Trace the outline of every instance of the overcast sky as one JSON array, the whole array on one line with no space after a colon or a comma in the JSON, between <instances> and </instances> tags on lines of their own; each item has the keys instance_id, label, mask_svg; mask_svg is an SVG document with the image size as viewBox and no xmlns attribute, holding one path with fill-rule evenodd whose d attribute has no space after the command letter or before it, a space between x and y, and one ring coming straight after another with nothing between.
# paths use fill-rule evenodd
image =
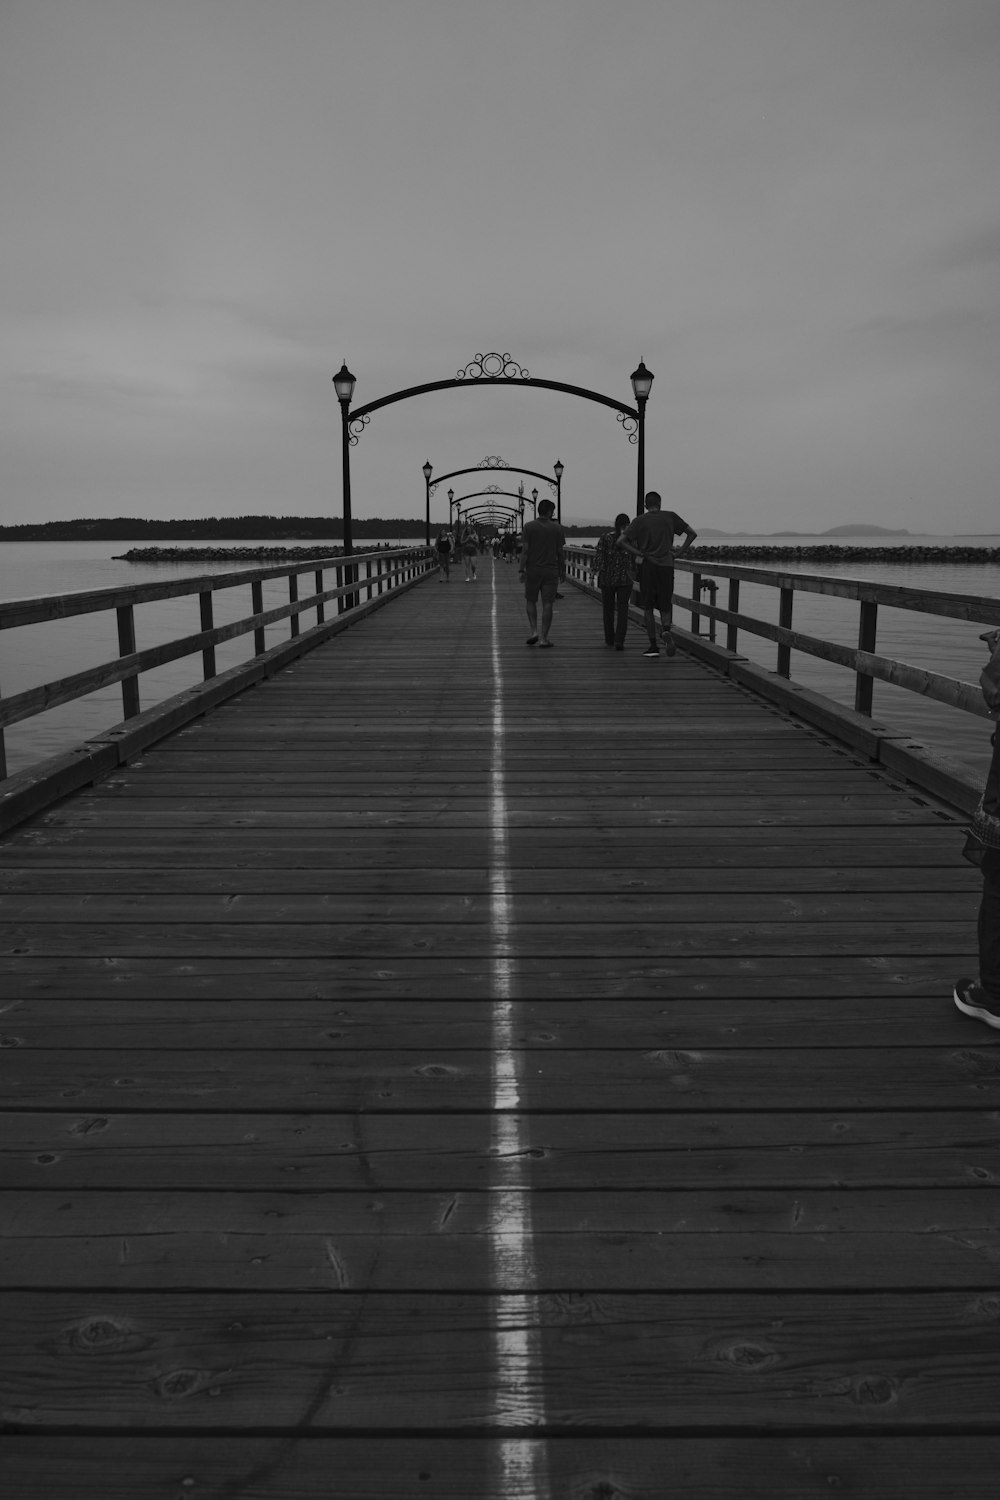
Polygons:
<instances>
[{"instance_id":1,"label":"overcast sky","mask_svg":"<svg viewBox=\"0 0 1000 1500\"><path fill-rule=\"evenodd\" d=\"M93 515L340 514L340 417L330 378L344 358L358 378L355 405L417 383L449 378L481 352L504 351L532 374L632 400L629 374L642 356L656 376L647 412L647 483L697 527L821 530L854 520L944 533L1000 530L1000 0L180 0L0 0L0 505L5 522ZM634 503L635 453L611 410L557 393L483 388L422 396L376 413L352 454L355 516L423 514L423 461L442 473L494 456L544 472L564 461L564 520L601 520Z\"/></svg>"}]
</instances>

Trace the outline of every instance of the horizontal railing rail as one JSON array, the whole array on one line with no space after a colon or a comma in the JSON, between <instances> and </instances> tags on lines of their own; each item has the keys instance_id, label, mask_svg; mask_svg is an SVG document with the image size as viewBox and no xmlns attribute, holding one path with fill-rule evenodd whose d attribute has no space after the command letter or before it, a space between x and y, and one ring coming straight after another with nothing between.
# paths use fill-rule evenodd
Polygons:
<instances>
[{"instance_id":1,"label":"horizontal railing rail","mask_svg":"<svg viewBox=\"0 0 1000 1500\"><path fill-rule=\"evenodd\" d=\"M215 646L252 633L255 645L248 662L267 652L266 628L287 619L292 640L300 635L302 614L315 610L316 626L324 625L327 605L335 601L337 616L344 616L394 588L411 582L437 565L426 546L350 555L325 555L265 566L156 582L19 599L0 602L0 631L113 609L117 616L119 656L70 675L49 681L0 700L0 777L7 777L3 729L120 681L125 720L141 714L140 676L152 669L201 652L204 683L216 676ZM200 630L142 651L136 647L135 609L142 604L186 596L197 597ZM251 614L217 627L213 619L213 598L218 592L243 586L251 588ZM289 603L263 609L263 583L286 577ZM312 591L299 595L299 580L312 574ZM325 586L331 573L336 585Z\"/></svg>"},{"instance_id":2,"label":"horizontal railing rail","mask_svg":"<svg viewBox=\"0 0 1000 1500\"><path fill-rule=\"evenodd\" d=\"M955 594L863 580L704 562L695 557L675 561L675 573L691 574L691 595L674 592L673 603L690 613L692 635L700 635L702 617L709 621L711 639L718 624L726 627L725 649L736 654L741 629L777 644L776 672L786 679L790 677L792 649L842 666L855 673L855 711L871 717L874 680L880 680L978 717L990 718L979 686L876 653L876 641L879 605L990 626L1000 626L1000 599L989 596ZM793 629L793 602L798 591L854 600L859 604L858 647L843 646ZM740 608L740 581L778 590L778 624L743 613ZM592 548L567 547L567 573L581 583L590 583L594 553ZM701 598L706 581L728 580L728 598L725 607Z\"/></svg>"}]
</instances>

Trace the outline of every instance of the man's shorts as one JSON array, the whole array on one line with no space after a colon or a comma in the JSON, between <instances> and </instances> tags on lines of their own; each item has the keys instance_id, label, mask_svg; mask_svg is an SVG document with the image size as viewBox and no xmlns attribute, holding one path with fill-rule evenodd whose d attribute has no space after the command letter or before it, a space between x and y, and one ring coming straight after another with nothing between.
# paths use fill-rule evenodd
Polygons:
<instances>
[{"instance_id":1,"label":"man's shorts","mask_svg":"<svg viewBox=\"0 0 1000 1500\"><path fill-rule=\"evenodd\" d=\"M525 598L528 603L535 603L541 595L543 604L551 604L555 599L558 590L559 576L557 569L539 568L527 570L525 576Z\"/></svg>"},{"instance_id":2,"label":"man's shorts","mask_svg":"<svg viewBox=\"0 0 1000 1500\"><path fill-rule=\"evenodd\" d=\"M643 609L656 609L667 619L672 618L672 596L674 588L674 566L662 566L643 559L639 581L639 607Z\"/></svg>"}]
</instances>

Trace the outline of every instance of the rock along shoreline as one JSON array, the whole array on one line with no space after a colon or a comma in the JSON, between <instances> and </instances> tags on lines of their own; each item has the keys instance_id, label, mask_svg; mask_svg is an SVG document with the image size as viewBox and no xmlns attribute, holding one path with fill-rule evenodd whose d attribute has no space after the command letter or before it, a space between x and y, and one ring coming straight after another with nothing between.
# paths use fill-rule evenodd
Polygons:
<instances>
[{"instance_id":1,"label":"rock along shoreline","mask_svg":"<svg viewBox=\"0 0 1000 1500\"><path fill-rule=\"evenodd\" d=\"M722 545L708 543L696 545L691 554L691 561L855 562L934 563L1000 564L1000 548L926 545L863 546L848 544L810 544L799 546L760 544ZM243 547L135 547L113 559L139 563L167 563L197 561L232 561L237 562L278 561L343 556L343 547L296 547L255 545ZM420 542L399 545L385 544L365 550L403 550L420 547Z\"/></svg>"}]
</instances>

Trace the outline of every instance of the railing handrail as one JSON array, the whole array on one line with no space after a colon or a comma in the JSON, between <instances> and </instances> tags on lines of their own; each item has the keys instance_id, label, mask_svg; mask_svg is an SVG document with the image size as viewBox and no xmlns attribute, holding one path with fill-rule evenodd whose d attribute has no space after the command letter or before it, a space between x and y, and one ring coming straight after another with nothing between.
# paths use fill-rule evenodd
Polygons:
<instances>
[{"instance_id":1,"label":"railing handrail","mask_svg":"<svg viewBox=\"0 0 1000 1500\"><path fill-rule=\"evenodd\" d=\"M673 567L701 576L714 576L739 579L767 586L797 590L883 604L887 606L993 625L1000 625L1000 599L990 596L953 593L878 582L872 580L803 573L786 569L773 569L702 561L695 555L684 559L675 559ZM570 545L566 549L567 554L574 552L590 557L595 549Z\"/></svg>"},{"instance_id":2,"label":"railing handrail","mask_svg":"<svg viewBox=\"0 0 1000 1500\"><path fill-rule=\"evenodd\" d=\"M695 555L674 561L674 568L692 575L692 597L673 594L673 602L690 612L692 634L698 636L702 617L727 626L726 650L736 654L740 629L777 644L777 675L789 679L791 650L838 664L855 673L855 711L871 717L873 680L880 680L978 717L992 719L978 685L878 654L875 650L878 605L987 625L1000 625L1000 599L989 596L955 594L872 581L703 561ZM860 604L858 647L848 647L792 629L792 602L796 591L853 599ZM743 581L780 590L779 621L776 625L739 612L739 583ZM700 599L700 581L705 576L729 579L728 608ZM570 567L589 569L593 560L592 548L566 547Z\"/></svg>"},{"instance_id":3,"label":"railing handrail","mask_svg":"<svg viewBox=\"0 0 1000 1500\"><path fill-rule=\"evenodd\" d=\"M117 617L119 656L64 677L0 698L0 778L6 778L3 729L115 683L121 683L125 721L140 716L139 675L158 666L201 653L204 684L217 676L215 647L221 643L253 633L254 647L250 663L267 656L266 627L288 618L293 649L299 649L300 615L315 610L316 625L302 641L307 645L328 632L324 605L335 600L339 616L363 607L361 598L366 592L368 603L398 587L405 587L437 564L433 550L422 545L364 553L321 554L310 558L287 559L284 563L174 580L8 601L0 624L10 627L112 609ZM201 629L144 650L136 649L135 606L160 599L198 596ZM220 590L250 585L252 613L220 627L213 622L213 595ZM264 610L263 582L277 578L288 579L288 602ZM314 591L300 598L298 579L307 572L314 575ZM336 587L325 587L324 573L335 573Z\"/></svg>"},{"instance_id":4,"label":"railing handrail","mask_svg":"<svg viewBox=\"0 0 1000 1500\"><path fill-rule=\"evenodd\" d=\"M383 549L365 553L324 553L222 573L200 574L177 579L37 596L28 596L0 601L0 629L8 629L30 624L187 595L212 592L231 587L333 567L370 562L374 559L395 559L427 550L421 543L407 548Z\"/></svg>"}]
</instances>

